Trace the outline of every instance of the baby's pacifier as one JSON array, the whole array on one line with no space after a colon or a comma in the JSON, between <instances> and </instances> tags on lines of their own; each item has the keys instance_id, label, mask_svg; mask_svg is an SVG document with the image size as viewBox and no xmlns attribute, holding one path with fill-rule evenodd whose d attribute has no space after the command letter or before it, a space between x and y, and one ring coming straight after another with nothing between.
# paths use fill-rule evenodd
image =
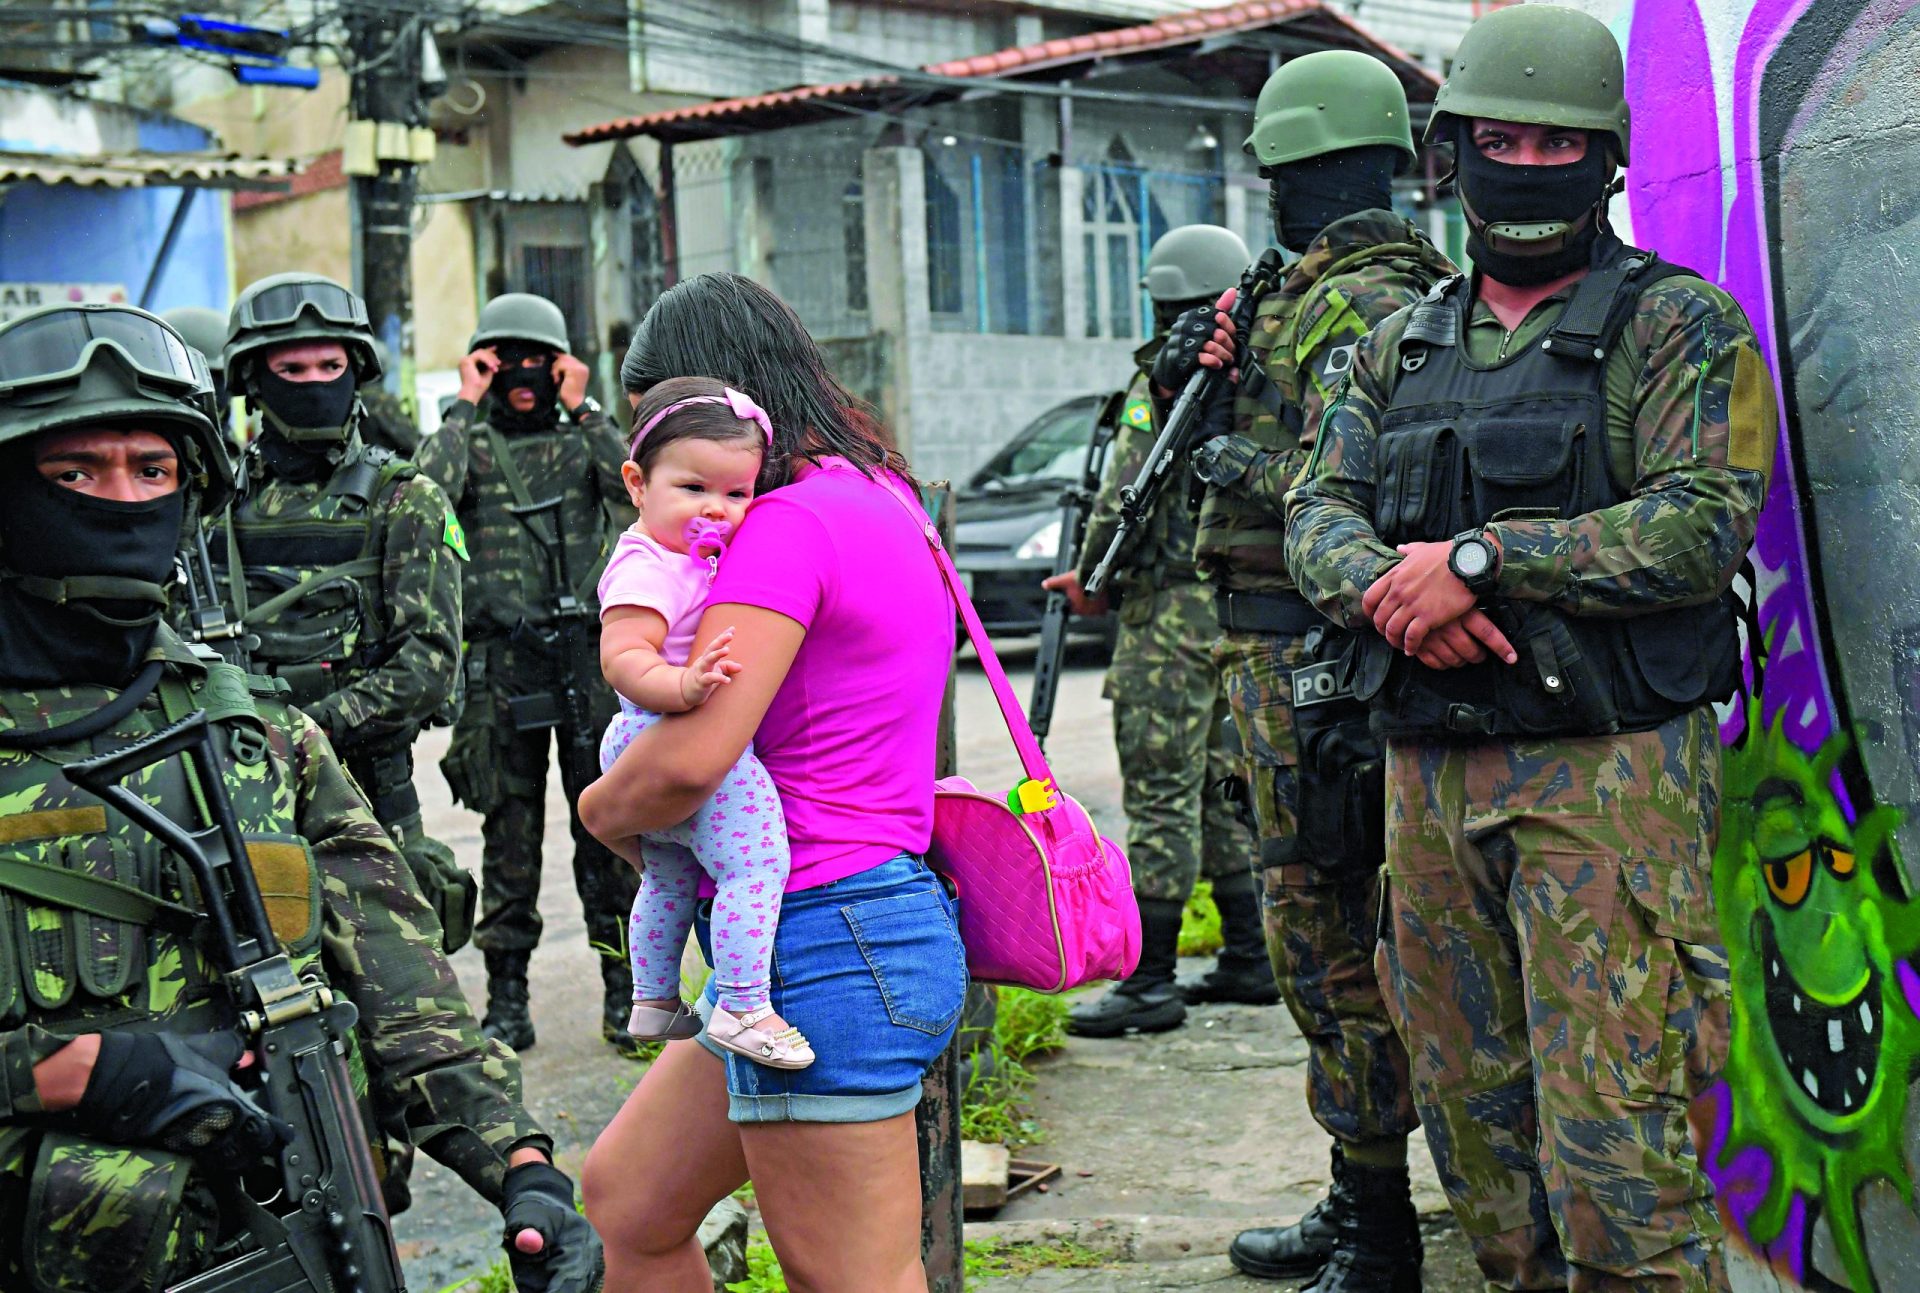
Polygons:
<instances>
[{"instance_id":1,"label":"baby's pacifier","mask_svg":"<svg viewBox=\"0 0 1920 1293\"><path fill-rule=\"evenodd\" d=\"M690 555L716 564L726 553L732 526L729 522L702 517L695 517L688 522L683 532Z\"/></svg>"}]
</instances>

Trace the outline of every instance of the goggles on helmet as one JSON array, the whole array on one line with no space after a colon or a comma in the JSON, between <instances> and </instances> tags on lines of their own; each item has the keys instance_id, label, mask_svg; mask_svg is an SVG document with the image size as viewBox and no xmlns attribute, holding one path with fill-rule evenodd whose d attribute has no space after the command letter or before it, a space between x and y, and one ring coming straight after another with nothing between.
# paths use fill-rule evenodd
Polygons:
<instances>
[{"instance_id":1,"label":"goggles on helmet","mask_svg":"<svg viewBox=\"0 0 1920 1293\"><path fill-rule=\"evenodd\" d=\"M124 307L85 304L59 307L25 317L0 330L0 392L77 378L85 373L97 348L114 349L137 375L157 383L170 394L191 396L211 389L212 383L204 359L159 319Z\"/></svg>"},{"instance_id":2,"label":"goggles on helmet","mask_svg":"<svg viewBox=\"0 0 1920 1293\"><path fill-rule=\"evenodd\" d=\"M312 313L323 321L344 326L369 328L369 317L365 304L359 297L336 284L328 282L281 283L236 302L234 328L272 328L293 323L303 311Z\"/></svg>"}]
</instances>

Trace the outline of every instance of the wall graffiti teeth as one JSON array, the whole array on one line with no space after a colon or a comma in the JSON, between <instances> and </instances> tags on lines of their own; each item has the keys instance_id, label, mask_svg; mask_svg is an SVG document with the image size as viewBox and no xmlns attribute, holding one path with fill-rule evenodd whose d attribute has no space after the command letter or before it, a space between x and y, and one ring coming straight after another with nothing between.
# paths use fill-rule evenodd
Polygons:
<instances>
[{"instance_id":1,"label":"wall graffiti teeth","mask_svg":"<svg viewBox=\"0 0 1920 1293\"><path fill-rule=\"evenodd\" d=\"M1920 378L1913 340L1920 330L1920 116L1911 106L1920 59L1920 0L1636 0L1588 0L1624 37L1637 130L1627 198L1633 238L1725 287L1748 310L1778 379L1785 430L1753 554L1753 586L1765 662L1750 661L1748 694L1724 713L1725 811L1713 882L1733 979L1732 1037L1725 1074L1699 1105L1704 1155L1732 1239L1790 1286L1890 1292L1920 1287L1920 1223L1913 1186L1920 1157L1920 1102L1912 1097L1920 1059L1920 810Z\"/></svg>"}]
</instances>

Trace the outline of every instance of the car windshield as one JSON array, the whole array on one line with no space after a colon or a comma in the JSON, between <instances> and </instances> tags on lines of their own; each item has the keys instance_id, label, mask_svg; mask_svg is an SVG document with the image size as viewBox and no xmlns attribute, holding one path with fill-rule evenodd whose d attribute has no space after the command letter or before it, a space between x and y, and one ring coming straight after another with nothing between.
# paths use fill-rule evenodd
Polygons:
<instances>
[{"instance_id":1,"label":"car windshield","mask_svg":"<svg viewBox=\"0 0 1920 1293\"><path fill-rule=\"evenodd\" d=\"M1091 437L1093 417L1101 402L1097 397L1083 397L1052 408L1022 430L971 478L972 489L999 491L1036 485L1078 481L1082 472Z\"/></svg>"}]
</instances>

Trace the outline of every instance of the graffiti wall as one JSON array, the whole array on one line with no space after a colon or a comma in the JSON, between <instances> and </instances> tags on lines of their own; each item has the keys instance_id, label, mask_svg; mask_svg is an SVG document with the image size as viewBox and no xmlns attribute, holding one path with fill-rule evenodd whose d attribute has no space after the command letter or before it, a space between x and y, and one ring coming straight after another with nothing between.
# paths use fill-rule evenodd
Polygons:
<instances>
[{"instance_id":1,"label":"graffiti wall","mask_svg":"<svg viewBox=\"0 0 1920 1293\"><path fill-rule=\"evenodd\" d=\"M1589 0L1627 47L1636 154L1618 217L1636 242L1694 268L1738 297L1757 326L1779 382L1785 431L1754 555L1759 641L1749 643L1749 693L1724 713L1726 814L1714 875L1722 927L1734 970L1734 1036L1724 1080L1699 1106L1701 1138L1737 1253L1736 1288L1920 1290L1920 1223L1913 1183L1920 1178L1920 810L1920 209L1920 0Z\"/></svg>"}]
</instances>

